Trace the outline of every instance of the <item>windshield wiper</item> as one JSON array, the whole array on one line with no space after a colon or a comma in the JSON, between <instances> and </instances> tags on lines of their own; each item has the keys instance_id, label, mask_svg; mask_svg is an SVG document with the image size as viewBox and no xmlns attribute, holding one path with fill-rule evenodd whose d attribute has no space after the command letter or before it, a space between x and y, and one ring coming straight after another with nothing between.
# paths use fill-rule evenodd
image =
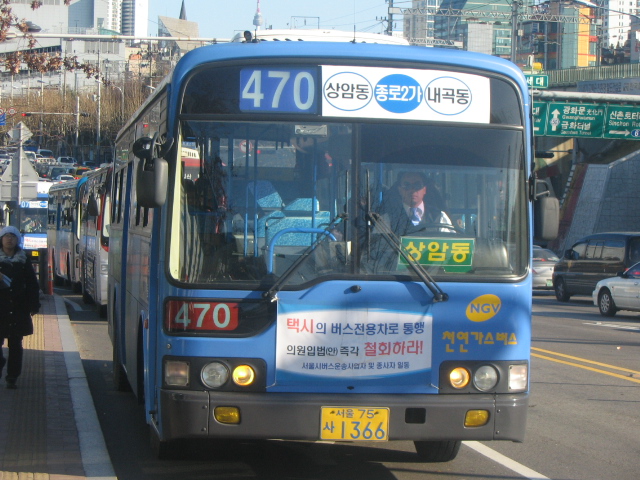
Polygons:
<instances>
[{"instance_id":1,"label":"windshield wiper","mask_svg":"<svg viewBox=\"0 0 640 480\"><path fill-rule=\"evenodd\" d=\"M320 234L304 252L288 267L274 284L266 291L262 295L263 298L273 302L278 299L277 294L280 290L282 286L298 269L310 256L313 251L317 246L328 238L330 238L335 241L336 239L331 232L338 224L347 219L348 215L345 213L341 213L333 219L330 223L324 230L320 229L290 229L291 233L305 231L304 233L318 233ZM271 247L268 252L271 259ZM274 274L271 270L269 273ZM274 243L275 237L272 240Z\"/></svg>"},{"instance_id":2,"label":"windshield wiper","mask_svg":"<svg viewBox=\"0 0 640 480\"><path fill-rule=\"evenodd\" d=\"M448 301L449 297L433 279L420 263L414 257L409 254L402 248L400 239L392 230L379 213L373 212L370 209L366 215L367 219L380 233L387 242L391 248L395 250L403 257L429 290L430 290L434 297L434 302Z\"/></svg>"}]
</instances>

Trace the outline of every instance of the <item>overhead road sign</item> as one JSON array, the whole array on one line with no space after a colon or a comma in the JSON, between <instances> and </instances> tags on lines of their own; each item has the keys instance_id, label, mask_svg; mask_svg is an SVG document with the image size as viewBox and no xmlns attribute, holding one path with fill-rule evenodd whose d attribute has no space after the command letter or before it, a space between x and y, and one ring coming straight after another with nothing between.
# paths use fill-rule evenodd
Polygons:
<instances>
[{"instance_id":1,"label":"overhead road sign","mask_svg":"<svg viewBox=\"0 0 640 480\"><path fill-rule=\"evenodd\" d=\"M609 105L607 108L607 115L605 119L605 123L604 138L618 138L640 140L640 107L616 105Z\"/></svg>"},{"instance_id":2,"label":"overhead road sign","mask_svg":"<svg viewBox=\"0 0 640 480\"><path fill-rule=\"evenodd\" d=\"M547 89L549 85L549 76L542 74L525 74L526 79L528 84L530 88L539 89Z\"/></svg>"},{"instance_id":3,"label":"overhead road sign","mask_svg":"<svg viewBox=\"0 0 640 480\"><path fill-rule=\"evenodd\" d=\"M533 89L533 121L534 135L541 136L551 136L640 140L640 95L633 95L542 90Z\"/></svg>"},{"instance_id":4,"label":"overhead road sign","mask_svg":"<svg viewBox=\"0 0 640 480\"><path fill-rule=\"evenodd\" d=\"M533 102L533 128L535 136L544 136L546 135L548 103L546 102Z\"/></svg>"},{"instance_id":5,"label":"overhead road sign","mask_svg":"<svg viewBox=\"0 0 640 480\"><path fill-rule=\"evenodd\" d=\"M575 137L602 137L604 129L604 120L606 117L606 106L602 104L564 103L556 102L550 102L547 109L546 136L552 136Z\"/></svg>"},{"instance_id":6,"label":"overhead road sign","mask_svg":"<svg viewBox=\"0 0 640 480\"><path fill-rule=\"evenodd\" d=\"M589 138L599 138L640 140L640 106L586 103L542 102L535 101L533 105L533 120L534 136L551 136Z\"/></svg>"}]
</instances>

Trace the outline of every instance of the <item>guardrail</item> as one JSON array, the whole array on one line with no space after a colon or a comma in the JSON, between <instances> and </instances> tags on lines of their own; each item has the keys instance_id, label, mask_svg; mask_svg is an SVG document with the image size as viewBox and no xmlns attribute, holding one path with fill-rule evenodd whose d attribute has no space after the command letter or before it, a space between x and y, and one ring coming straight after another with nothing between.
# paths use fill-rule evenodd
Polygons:
<instances>
[{"instance_id":1,"label":"guardrail","mask_svg":"<svg viewBox=\"0 0 640 480\"><path fill-rule=\"evenodd\" d=\"M640 64L635 63L633 64L624 64L574 68L558 70L550 70L543 73L549 76L549 88L570 87L575 87L579 81L620 79L623 78L636 78L640 77Z\"/></svg>"}]
</instances>

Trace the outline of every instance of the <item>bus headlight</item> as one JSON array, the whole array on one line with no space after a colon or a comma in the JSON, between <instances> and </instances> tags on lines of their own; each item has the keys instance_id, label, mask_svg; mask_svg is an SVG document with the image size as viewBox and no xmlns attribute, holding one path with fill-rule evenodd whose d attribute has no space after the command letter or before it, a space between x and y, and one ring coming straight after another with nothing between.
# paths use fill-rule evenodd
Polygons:
<instances>
[{"instance_id":1,"label":"bus headlight","mask_svg":"<svg viewBox=\"0 0 640 480\"><path fill-rule=\"evenodd\" d=\"M226 383L229 377L229 372L227 368L223 363L217 362L211 362L204 366L201 371L201 379L204 385L210 388L218 388Z\"/></svg>"},{"instance_id":2,"label":"bus headlight","mask_svg":"<svg viewBox=\"0 0 640 480\"><path fill-rule=\"evenodd\" d=\"M510 365L509 370L508 381L509 391L513 392L526 391L528 383L528 364L519 364L517 365Z\"/></svg>"},{"instance_id":3,"label":"bus headlight","mask_svg":"<svg viewBox=\"0 0 640 480\"><path fill-rule=\"evenodd\" d=\"M169 386L186 387L189 382L189 363L185 361L167 360L164 366L164 376L165 384Z\"/></svg>"},{"instance_id":4,"label":"bus headlight","mask_svg":"<svg viewBox=\"0 0 640 480\"><path fill-rule=\"evenodd\" d=\"M462 367L458 367L453 369L449 375L450 385L457 389L461 389L465 387L469 384L470 378L470 374L468 370Z\"/></svg>"},{"instance_id":5,"label":"bus headlight","mask_svg":"<svg viewBox=\"0 0 640 480\"><path fill-rule=\"evenodd\" d=\"M480 367L475 371L473 379L473 383L476 388L481 391L485 392L493 389L497 385L498 379L498 374L495 368L489 365L485 365Z\"/></svg>"},{"instance_id":6,"label":"bus headlight","mask_svg":"<svg viewBox=\"0 0 640 480\"><path fill-rule=\"evenodd\" d=\"M233 381L236 385L243 386L247 386L252 384L256 376L254 371L252 367L248 365L238 365L234 370L232 376Z\"/></svg>"}]
</instances>

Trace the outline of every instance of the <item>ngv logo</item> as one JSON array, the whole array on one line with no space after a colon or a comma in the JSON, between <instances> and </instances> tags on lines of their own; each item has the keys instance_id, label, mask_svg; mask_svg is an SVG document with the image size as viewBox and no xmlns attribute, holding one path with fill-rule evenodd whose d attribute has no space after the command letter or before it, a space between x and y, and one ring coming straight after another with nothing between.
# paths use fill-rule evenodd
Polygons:
<instances>
[{"instance_id":1,"label":"ngv logo","mask_svg":"<svg viewBox=\"0 0 640 480\"><path fill-rule=\"evenodd\" d=\"M466 310L466 314L468 319L474 322L483 322L488 320L495 316L500 310L501 306L501 302L500 298L492 294L487 294L478 297L471 301Z\"/></svg>"}]
</instances>

